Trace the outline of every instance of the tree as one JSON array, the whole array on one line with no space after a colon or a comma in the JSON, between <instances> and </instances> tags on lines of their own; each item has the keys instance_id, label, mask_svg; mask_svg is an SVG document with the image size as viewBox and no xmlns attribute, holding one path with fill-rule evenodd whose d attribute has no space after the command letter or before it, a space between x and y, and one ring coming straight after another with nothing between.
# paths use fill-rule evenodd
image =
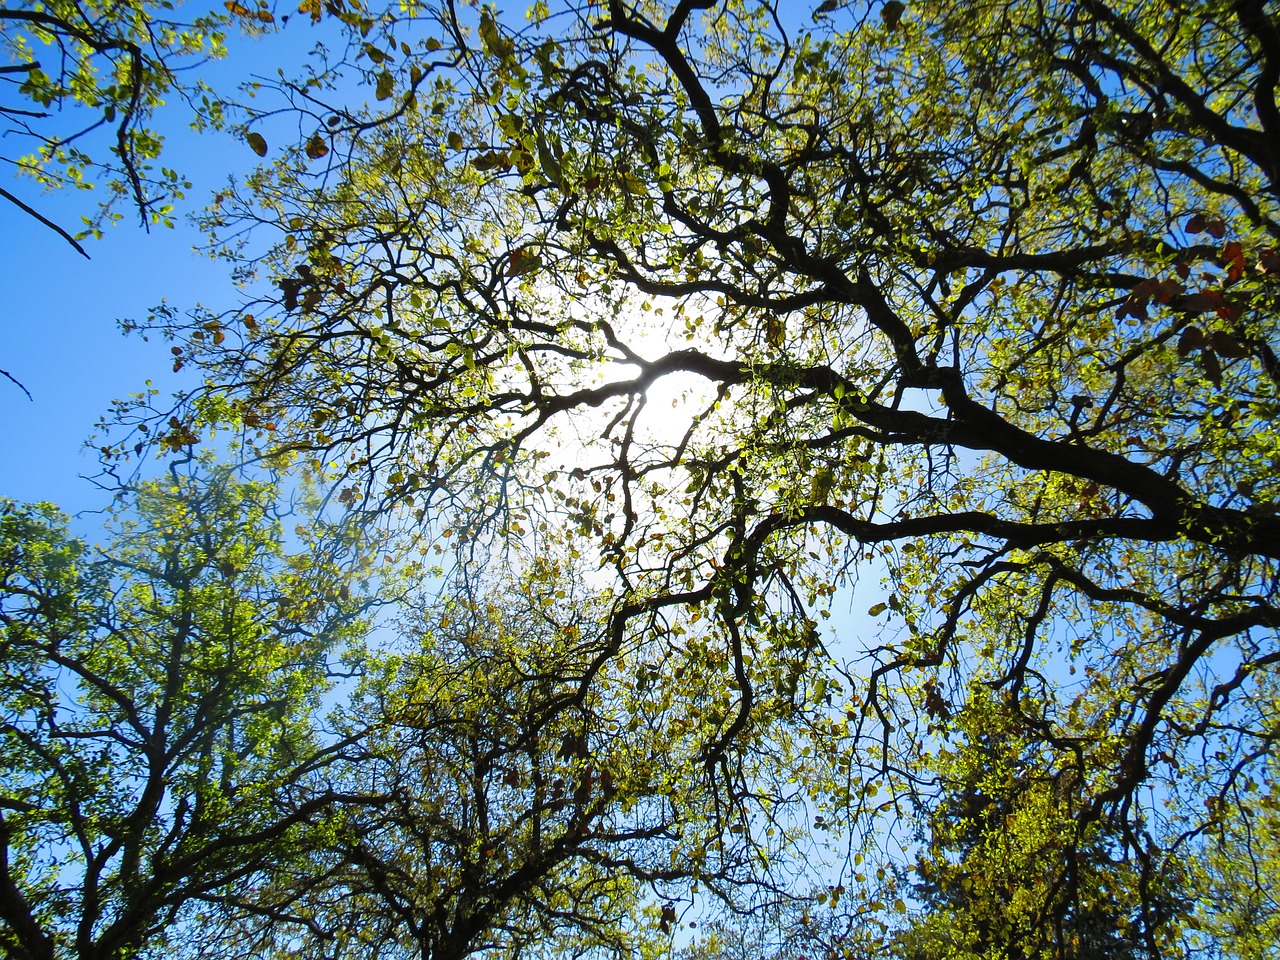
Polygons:
<instances>
[{"instance_id":1,"label":"tree","mask_svg":"<svg viewBox=\"0 0 1280 960\"><path fill-rule=\"evenodd\" d=\"M16 960L137 956L165 945L189 907L295 849L303 827L340 798L323 783L325 769L341 752L341 743L323 739L315 717L334 659L361 630L362 600L349 599L340 554L289 554L284 550L274 488L217 470L207 477L178 475L139 487L118 518L110 546L97 553L67 533L65 520L52 506L5 504L0 525L0 648L6 666L0 684L0 760L6 773L0 793L0 952Z\"/></svg>"},{"instance_id":2,"label":"tree","mask_svg":"<svg viewBox=\"0 0 1280 960\"><path fill-rule=\"evenodd\" d=\"M220 126L224 121L222 102L200 81L188 84L181 78L188 61L222 57L228 30L238 27L251 35L270 28L276 19L265 2L250 8L235 1L190 19L175 19L173 4L135 0L123 3L78 3L56 0L0 7L0 80L6 93L0 100L0 123L9 149L30 151L0 157L47 188L104 189L96 215L84 218L87 230L74 236L5 188L0 196L59 234L81 254L88 256L78 239L121 217L115 210L121 199L134 207L144 226L171 223L172 202L191 186L177 170L154 167L164 139L151 125L151 117L167 98L181 98L191 105L196 127Z\"/></svg>"},{"instance_id":3,"label":"tree","mask_svg":"<svg viewBox=\"0 0 1280 960\"><path fill-rule=\"evenodd\" d=\"M209 374L207 393L175 422L183 438L227 418L272 447L347 465L346 496L374 511L408 505L437 530L508 535L534 514L533 539L577 529L617 575L616 637L642 635L655 662L676 624L700 619L727 667L697 735L727 797L746 789L730 759L759 745L762 715L844 739L826 801L854 817L911 800L938 802L928 754L982 690L1039 756L1067 757L1080 794L1069 813L1081 837L1099 824L1138 873L1138 899L1153 910L1164 855L1159 804L1142 791L1195 764L1196 830L1233 813L1212 803L1271 752L1267 698L1252 699L1277 663L1277 358L1280 24L1261 2L972 4L824 3L802 22L770 2L689 0L667 5L610 3L539 5L519 30L488 8L469 20L444 3L352 38L351 58L375 64L371 106L307 91L303 142L208 214L214 241L254 228L271 243L228 254L272 279L272 293L225 317L159 318ZM871 611L891 623L874 641L831 651L815 627L837 587L867 565L884 569L887 597ZM675 381L687 399L673 411L652 409L662 383ZM597 673L624 651L619 641L592 662Z\"/></svg>"},{"instance_id":4,"label":"tree","mask_svg":"<svg viewBox=\"0 0 1280 960\"><path fill-rule=\"evenodd\" d=\"M352 746L328 774L335 789L369 798L329 819L318 843L294 864L276 865L226 896L200 929L201 955L292 956L450 960L476 955L516 957L532 952L635 956L639 943L667 939L677 922L676 900L688 900L691 884L740 907L763 885L756 866L765 848L722 833L708 815L699 758L686 754L669 716L634 702L617 676L597 687L581 683L601 644L600 600L568 577L569 566L541 557L522 575L495 576L450 587L451 600L423 605L400 624L400 650L369 666L359 692L337 710L337 721Z\"/></svg>"},{"instance_id":5,"label":"tree","mask_svg":"<svg viewBox=\"0 0 1280 960\"><path fill-rule=\"evenodd\" d=\"M1271 960L1280 948L1280 907L1271 884L1263 878L1273 874L1277 861L1277 826L1275 822L1276 797L1273 790L1264 790L1255 783L1242 786L1247 796L1241 807L1244 814L1225 823L1218 835L1207 838L1198 858L1192 859L1192 878L1186 886L1195 897L1197 911L1187 936L1200 948L1208 947L1214 955L1249 960Z\"/></svg>"},{"instance_id":6,"label":"tree","mask_svg":"<svg viewBox=\"0 0 1280 960\"><path fill-rule=\"evenodd\" d=\"M1274 885L1263 878L1273 875L1280 858L1280 825L1277 821L1276 760L1273 753L1258 769L1231 782L1212 802L1215 815L1202 830L1188 829L1179 836L1185 850L1180 858L1179 885L1191 906L1181 931L1185 952L1247 960L1268 960L1280 953L1280 908ZM1274 719L1275 687L1270 684L1264 687ZM1194 829L1200 818L1183 816L1182 821ZM1272 738L1276 733L1272 718Z\"/></svg>"},{"instance_id":7,"label":"tree","mask_svg":"<svg viewBox=\"0 0 1280 960\"><path fill-rule=\"evenodd\" d=\"M1170 917L1169 891L1177 885L1165 884L1145 898L1139 895L1140 877L1120 853L1123 845L1098 822L1080 823L1075 812L1085 799L1071 757L1054 756L1007 717L997 702L976 692L956 725L958 735L939 751L935 769L942 783L941 802L927 813L917 861L915 895L922 908L896 939L898 955L919 960L938 957L1075 958L1130 960L1148 956L1149 939Z\"/></svg>"}]
</instances>

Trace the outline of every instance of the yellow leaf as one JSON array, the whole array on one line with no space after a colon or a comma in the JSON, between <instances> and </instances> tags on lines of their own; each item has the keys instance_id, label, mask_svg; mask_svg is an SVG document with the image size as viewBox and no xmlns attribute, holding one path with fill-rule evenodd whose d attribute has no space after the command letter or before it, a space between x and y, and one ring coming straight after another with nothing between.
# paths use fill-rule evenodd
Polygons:
<instances>
[{"instance_id":1,"label":"yellow leaf","mask_svg":"<svg viewBox=\"0 0 1280 960\"><path fill-rule=\"evenodd\" d=\"M321 158L326 155L329 151L328 147L319 134L314 134L307 142L305 146L305 150L307 157L314 160Z\"/></svg>"},{"instance_id":2,"label":"yellow leaf","mask_svg":"<svg viewBox=\"0 0 1280 960\"><path fill-rule=\"evenodd\" d=\"M377 100L385 100L391 97L394 90L394 77L389 72L384 70L379 74L376 82L375 95Z\"/></svg>"}]
</instances>

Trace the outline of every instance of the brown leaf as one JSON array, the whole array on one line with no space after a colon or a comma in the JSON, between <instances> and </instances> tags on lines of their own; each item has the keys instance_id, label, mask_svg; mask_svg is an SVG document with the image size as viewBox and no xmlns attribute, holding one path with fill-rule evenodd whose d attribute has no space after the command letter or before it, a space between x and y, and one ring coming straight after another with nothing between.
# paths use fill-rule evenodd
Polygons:
<instances>
[{"instance_id":1,"label":"brown leaf","mask_svg":"<svg viewBox=\"0 0 1280 960\"><path fill-rule=\"evenodd\" d=\"M1239 318L1243 310L1239 303L1222 298L1222 302L1215 307L1215 312L1218 317L1227 321L1233 321Z\"/></svg>"},{"instance_id":2,"label":"brown leaf","mask_svg":"<svg viewBox=\"0 0 1280 960\"><path fill-rule=\"evenodd\" d=\"M1209 350L1202 350L1200 355L1203 368L1207 379L1216 386L1221 386L1222 375L1221 366L1215 354Z\"/></svg>"},{"instance_id":3,"label":"brown leaf","mask_svg":"<svg viewBox=\"0 0 1280 960\"><path fill-rule=\"evenodd\" d=\"M1198 327L1190 326L1183 330L1178 342L1177 349L1180 356L1185 357L1194 350L1203 347L1206 341L1203 332Z\"/></svg>"},{"instance_id":4,"label":"brown leaf","mask_svg":"<svg viewBox=\"0 0 1280 960\"><path fill-rule=\"evenodd\" d=\"M1222 357L1233 359L1247 357L1248 353L1235 337L1224 331L1214 331L1209 335L1208 344L1216 354Z\"/></svg>"},{"instance_id":5,"label":"brown leaf","mask_svg":"<svg viewBox=\"0 0 1280 960\"><path fill-rule=\"evenodd\" d=\"M886 28L892 31L896 30L906 9L905 3L900 0L886 0L881 10L881 16Z\"/></svg>"},{"instance_id":6,"label":"brown leaf","mask_svg":"<svg viewBox=\"0 0 1280 960\"><path fill-rule=\"evenodd\" d=\"M1185 312L1193 315L1197 315L1218 309L1226 303L1221 291L1205 289L1182 297L1178 304L1179 308Z\"/></svg>"},{"instance_id":7,"label":"brown leaf","mask_svg":"<svg viewBox=\"0 0 1280 960\"><path fill-rule=\"evenodd\" d=\"M1183 288L1180 282L1172 278L1168 278L1160 282L1154 297L1162 304L1167 304L1176 296L1182 293Z\"/></svg>"},{"instance_id":8,"label":"brown leaf","mask_svg":"<svg viewBox=\"0 0 1280 960\"><path fill-rule=\"evenodd\" d=\"M267 143L262 135L256 132L249 132L246 136L246 142L255 153L260 157L265 157L268 151L268 147Z\"/></svg>"},{"instance_id":9,"label":"brown leaf","mask_svg":"<svg viewBox=\"0 0 1280 960\"><path fill-rule=\"evenodd\" d=\"M308 158L314 160L322 158L329 152L329 148L317 132L307 142L305 146L305 151Z\"/></svg>"}]
</instances>

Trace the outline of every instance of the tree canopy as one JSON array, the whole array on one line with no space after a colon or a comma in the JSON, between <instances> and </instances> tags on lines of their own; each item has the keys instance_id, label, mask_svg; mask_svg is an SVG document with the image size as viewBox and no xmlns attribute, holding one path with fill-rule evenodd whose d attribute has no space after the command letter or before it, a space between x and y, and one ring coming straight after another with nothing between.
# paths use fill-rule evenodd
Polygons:
<instances>
[{"instance_id":1,"label":"tree canopy","mask_svg":"<svg viewBox=\"0 0 1280 960\"><path fill-rule=\"evenodd\" d=\"M0 189L0 196L48 226L87 256L78 240L123 215L114 210L121 199L135 208L143 224L171 224L172 205L190 185L179 172L165 166L155 169L164 139L150 121L167 97L185 99L192 109L191 120L197 128L223 124L222 104L201 79L183 80L190 61L222 56L228 30L237 27L258 34L276 22L265 2L252 9L236 3L188 18L176 18L172 2L80 3L54 1L0 6L0 85L0 119L7 148L2 160L47 188L102 189L106 194L83 219L85 230L74 235L8 190Z\"/></svg>"},{"instance_id":2,"label":"tree canopy","mask_svg":"<svg viewBox=\"0 0 1280 960\"><path fill-rule=\"evenodd\" d=\"M832 912L859 901L860 932L907 956L1165 956L1232 939L1229 917L1270 910L1258 881L1226 868L1228 849L1272 856L1247 824L1270 823L1280 554L1277 305L1280 294L1280 19L1262 0L909 4L888 0L797 7L761 0L541 3L521 12L426 1L377 11L349 2L302 6L343 40L242 102L246 145L269 162L215 196L201 223L246 290L244 303L224 312L159 310L148 324L174 339L175 365L198 365L206 385L173 412L123 404L107 456L125 459L146 440L175 454L228 427L260 452L332 482L335 499L375 521L404 523L427 551L481 564L505 550L532 571L550 555L601 567L611 597L595 641L568 673L537 629L509 635L547 654L519 678L484 665L512 693L460 747L429 712L390 738L389 771L440 751L473 768L563 693L581 712L612 697L659 730L695 808L671 802L672 821L760 847L759 889L784 900L773 836L833 836L848 853L823 898ZM411 929L449 898L415 901L384 878L375 892ZM389 690L423 682L449 658L440 650L388 673ZM827 629L856 586L874 627ZM557 831L593 831L587 798L551 817ZM689 897L710 842L675 849ZM1183 905L1211 888L1232 905L1206 919ZM506 789L524 792L540 761L521 753ZM520 793L528 822L509 836L544 823L548 800ZM661 876L624 855L595 861L650 881ZM569 752L567 785L608 768ZM411 794L395 825L438 817ZM488 779L476 802L509 812ZM880 848L879 874L861 867Z\"/></svg>"},{"instance_id":3,"label":"tree canopy","mask_svg":"<svg viewBox=\"0 0 1280 960\"><path fill-rule=\"evenodd\" d=\"M6 776L0 795L0 951L13 958L133 956L163 945L190 907L232 882L288 855L301 828L337 798L322 782L342 743L320 737L319 702L343 650L361 633L361 601L346 601L342 568L322 552L285 554L272 489L223 472L208 478L178 476L143 486L119 521L111 548L98 553L67 533L64 520L51 505L4 505L0 522L0 639L6 669L0 684L0 751Z\"/></svg>"}]
</instances>

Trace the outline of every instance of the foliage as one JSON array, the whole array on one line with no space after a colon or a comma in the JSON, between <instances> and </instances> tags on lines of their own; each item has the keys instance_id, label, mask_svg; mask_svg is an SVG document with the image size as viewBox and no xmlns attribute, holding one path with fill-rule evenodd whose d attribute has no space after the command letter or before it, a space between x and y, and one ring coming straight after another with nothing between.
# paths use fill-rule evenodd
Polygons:
<instances>
[{"instance_id":1,"label":"foliage","mask_svg":"<svg viewBox=\"0 0 1280 960\"><path fill-rule=\"evenodd\" d=\"M1077 812L1085 798L1071 756L1055 756L1024 734L990 697L975 693L957 722L956 738L940 749L936 766L944 800L929 813L928 828L917 864L916 895L923 905L920 915L897 939L900 955L912 958L961 957L1038 957L1143 958L1156 932L1170 919L1167 890L1141 890L1144 878L1120 855L1121 845L1098 821L1082 821Z\"/></svg>"},{"instance_id":2,"label":"foliage","mask_svg":"<svg viewBox=\"0 0 1280 960\"><path fill-rule=\"evenodd\" d=\"M1182 876L1191 838L1243 822L1233 785L1255 777L1271 752L1280 522L1277 515L1280 118L1275 99L1280 32L1274 11L1260 2L822 3L805 22L762 0L578 4L536 4L526 24L427 2L359 24L345 56L368 83L363 104L340 76L315 72L276 88L300 121L300 141L209 210L206 226L244 278L265 277L273 287L233 315L156 318L209 383L160 441L178 450L227 419L262 445L347 471L340 497L371 512L410 510L426 535L523 539L537 552L564 541L612 570L619 595L604 642L577 681L584 691L620 676L657 712L686 699L690 756L703 757L714 805L753 796L766 765L800 764L808 801L856 835L872 837L885 816L955 808L981 779L1011 770L1018 786L982 796L1006 807L1005 849L938 827L941 847L1017 887L982 924L1010 923L1028 952L1071 953L1067 930L1094 912L1101 887L1075 894L1062 885L1112 859L1124 906L1108 923L1138 916L1148 952L1179 938L1160 878ZM817 626L857 571L884 571L883 627L831 644ZM978 717L1011 739L994 759L975 756ZM1053 853L1025 871L1029 850Z\"/></svg>"},{"instance_id":3,"label":"foliage","mask_svg":"<svg viewBox=\"0 0 1280 960\"><path fill-rule=\"evenodd\" d=\"M0 652L6 665L0 685L0 843L0 953L16 959L134 956L165 944L188 906L283 856L298 842L300 828L338 798L322 779L338 745L324 742L315 718L335 658L361 630L361 601L349 599L339 554L326 554L315 527L309 554L285 551L273 487L218 471L205 478L175 472L171 478L140 486L117 515L110 545L98 552L68 534L65 520L52 506L5 504L0 522Z\"/></svg>"},{"instance_id":4,"label":"foliage","mask_svg":"<svg viewBox=\"0 0 1280 960\"><path fill-rule=\"evenodd\" d=\"M601 599L567 577L568 567L543 558L524 574L451 585L452 600L420 608L400 626L402 650L370 663L360 689L334 718L350 746L328 775L336 789L368 798L336 815L306 857L282 869L278 864L222 901L225 911L209 914L201 953L260 956L286 950L300 956L453 958L567 951L626 957L669 937L677 921L676 902L700 887L732 905L748 905L751 891L763 888L758 861L781 844L750 844L714 821L699 758L685 755L670 717L632 701L621 683L585 684L608 622Z\"/></svg>"},{"instance_id":5,"label":"foliage","mask_svg":"<svg viewBox=\"0 0 1280 960\"><path fill-rule=\"evenodd\" d=\"M187 19L176 19L174 3L139 0L106 3L49 0L0 6L0 81L6 93L0 100L0 121L8 148L24 152L0 157L47 188L105 189L96 216L85 218L86 234L98 234L103 224L122 216L114 210L122 199L133 205L144 224L172 225L172 204L190 186L176 170L155 166L164 140L151 123L152 115L171 98L182 98L191 106L196 127L222 124L222 104L200 80L189 82L182 77L193 61L223 56L228 31L237 27L251 35L270 28L275 18L265 1L251 8L235 2ZM86 253L77 239L6 189L0 195L63 236L81 253Z\"/></svg>"},{"instance_id":6,"label":"foliage","mask_svg":"<svg viewBox=\"0 0 1280 960\"><path fill-rule=\"evenodd\" d=\"M1220 815L1202 836L1188 838L1179 864L1181 885L1192 907L1182 933L1188 952L1197 951L1213 957L1228 957L1243 960L1268 960L1280 953L1280 908L1273 883L1268 881L1280 864L1280 824L1277 820L1276 762L1273 756L1254 775L1237 779L1215 804Z\"/></svg>"}]
</instances>

